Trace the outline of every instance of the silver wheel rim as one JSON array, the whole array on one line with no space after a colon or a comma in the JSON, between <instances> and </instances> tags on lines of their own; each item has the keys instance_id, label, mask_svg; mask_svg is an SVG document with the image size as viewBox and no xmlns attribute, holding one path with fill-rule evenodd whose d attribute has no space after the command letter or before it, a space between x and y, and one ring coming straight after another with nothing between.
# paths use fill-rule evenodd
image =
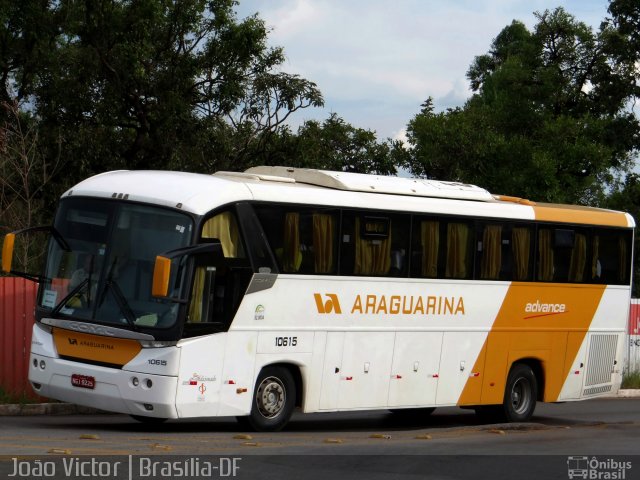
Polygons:
<instances>
[{"instance_id":1,"label":"silver wheel rim","mask_svg":"<svg viewBox=\"0 0 640 480\"><path fill-rule=\"evenodd\" d=\"M528 380L523 377L519 377L515 382L511 391L511 404L514 412L518 414L522 414L527 412L530 406L532 394L531 393L531 386Z\"/></svg>"},{"instance_id":2,"label":"silver wheel rim","mask_svg":"<svg viewBox=\"0 0 640 480\"><path fill-rule=\"evenodd\" d=\"M282 381L276 377L267 377L259 384L256 394L256 404L261 415L267 418L271 419L276 417L283 411L286 399L286 392Z\"/></svg>"}]
</instances>

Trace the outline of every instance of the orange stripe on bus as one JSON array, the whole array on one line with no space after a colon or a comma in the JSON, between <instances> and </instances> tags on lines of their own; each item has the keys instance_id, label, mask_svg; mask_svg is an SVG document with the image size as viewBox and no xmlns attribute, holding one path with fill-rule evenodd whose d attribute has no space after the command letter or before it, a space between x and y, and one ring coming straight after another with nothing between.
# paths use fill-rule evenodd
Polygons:
<instances>
[{"instance_id":1,"label":"orange stripe on bus","mask_svg":"<svg viewBox=\"0 0 640 480\"><path fill-rule=\"evenodd\" d=\"M53 337L56 348L59 355L82 360L86 360L121 366L125 365L130 361L141 351L142 347L137 340L114 338L95 335L55 328L53 330Z\"/></svg>"},{"instance_id":2,"label":"orange stripe on bus","mask_svg":"<svg viewBox=\"0 0 640 480\"><path fill-rule=\"evenodd\" d=\"M622 227L629 227L629 223L625 213L587 207L564 205L555 205L551 204L543 205L538 204L532 207L534 211L536 220L543 221L607 226Z\"/></svg>"},{"instance_id":3,"label":"orange stripe on bus","mask_svg":"<svg viewBox=\"0 0 640 480\"><path fill-rule=\"evenodd\" d=\"M593 319L606 287L602 285L533 284L513 283L509 288L499 312L473 368L472 372L481 372L481 376L469 378L458 401L459 405L502 404L509 369L513 363L525 359L533 359L541 362L544 378L544 401L556 401Z\"/></svg>"}]
</instances>

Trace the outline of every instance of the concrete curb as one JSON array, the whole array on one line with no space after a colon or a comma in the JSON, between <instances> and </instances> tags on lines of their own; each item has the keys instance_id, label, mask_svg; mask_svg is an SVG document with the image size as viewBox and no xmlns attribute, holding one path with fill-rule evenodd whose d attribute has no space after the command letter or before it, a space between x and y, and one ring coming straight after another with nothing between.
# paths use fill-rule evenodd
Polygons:
<instances>
[{"instance_id":1,"label":"concrete curb","mask_svg":"<svg viewBox=\"0 0 640 480\"><path fill-rule=\"evenodd\" d=\"M108 413L97 409L66 403L42 403L38 404L8 404L0 405L0 416L20 416L43 415L64 415L87 414L99 414Z\"/></svg>"},{"instance_id":2,"label":"concrete curb","mask_svg":"<svg viewBox=\"0 0 640 480\"><path fill-rule=\"evenodd\" d=\"M111 414L111 412L107 412L93 408L81 406L73 404L63 403L41 403L39 404L8 404L0 405L0 416L20 416L43 415L66 415L89 414ZM620 389L618 394L609 398L636 398L640 397L640 389Z\"/></svg>"},{"instance_id":3,"label":"concrete curb","mask_svg":"<svg viewBox=\"0 0 640 480\"><path fill-rule=\"evenodd\" d=\"M640 397L640 389L620 389L618 393L617 397L626 398L631 398Z\"/></svg>"}]
</instances>

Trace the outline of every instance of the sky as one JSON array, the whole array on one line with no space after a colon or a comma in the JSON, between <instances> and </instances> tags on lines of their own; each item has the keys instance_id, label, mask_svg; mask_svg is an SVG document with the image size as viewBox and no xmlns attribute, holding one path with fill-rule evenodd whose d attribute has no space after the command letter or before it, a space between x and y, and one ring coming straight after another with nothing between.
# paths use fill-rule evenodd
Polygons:
<instances>
[{"instance_id":1,"label":"sky","mask_svg":"<svg viewBox=\"0 0 640 480\"><path fill-rule=\"evenodd\" d=\"M420 106L429 96L434 97L436 111L462 105L471 94L466 73L474 57L489 52L492 40L515 18L531 28L537 23L533 13L562 6L575 17L596 29L607 14L607 1L601 0L352 0L240 0L236 9L239 19L257 13L270 29L269 45L283 47L287 60L281 70L299 75L317 84L326 102L323 109L306 109L293 116L290 122L294 127L309 119L325 120L333 112L354 126L375 131L379 139L401 138L408 122L420 111Z\"/></svg>"}]
</instances>

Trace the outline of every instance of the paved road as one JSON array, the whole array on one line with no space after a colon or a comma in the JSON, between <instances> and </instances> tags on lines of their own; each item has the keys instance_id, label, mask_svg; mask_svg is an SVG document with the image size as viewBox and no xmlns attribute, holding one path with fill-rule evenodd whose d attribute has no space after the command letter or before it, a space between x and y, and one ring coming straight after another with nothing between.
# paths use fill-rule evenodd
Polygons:
<instances>
[{"instance_id":1,"label":"paved road","mask_svg":"<svg viewBox=\"0 0 640 480\"><path fill-rule=\"evenodd\" d=\"M561 404L540 404L530 424L493 425L481 423L472 412L454 408L439 409L420 426L384 412L296 415L285 431L276 433L252 433L243 431L233 418L171 421L159 426L147 427L123 415L92 415L3 417L0 435L1 474L13 457L33 458L52 453L75 455L152 456L185 455L191 458L210 455L242 458L244 478L291 478L282 471L303 478L368 478L423 478L426 471L436 478L567 478L567 456L583 456L631 461L635 467L625 472L625 480L640 477L640 449L640 399L607 399Z\"/></svg>"}]
</instances>

